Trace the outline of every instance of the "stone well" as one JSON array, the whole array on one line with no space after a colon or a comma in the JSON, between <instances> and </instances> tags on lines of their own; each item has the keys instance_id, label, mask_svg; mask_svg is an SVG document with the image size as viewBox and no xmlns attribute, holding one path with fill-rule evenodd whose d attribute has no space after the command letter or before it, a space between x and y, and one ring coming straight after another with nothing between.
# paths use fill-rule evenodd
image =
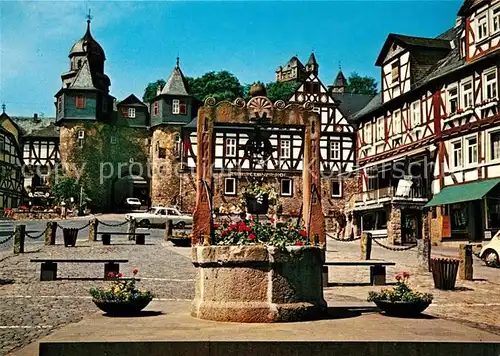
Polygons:
<instances>
[{"instance_id":1,"label":"stone well","mask_svg":"<svg viewBox=\"0 0 500 356\"><path fill-rule=\"evenodd\" d=\"M197 270L195 297L191 307L191 315L198 318L218 321L267 323L305 320L321 317L326 311L326 303L323 296L321 267L324 261L324 248L308 246L279 248L264 246L193 246L192 251L192 261Z\"/></svg>"}]
</instances>

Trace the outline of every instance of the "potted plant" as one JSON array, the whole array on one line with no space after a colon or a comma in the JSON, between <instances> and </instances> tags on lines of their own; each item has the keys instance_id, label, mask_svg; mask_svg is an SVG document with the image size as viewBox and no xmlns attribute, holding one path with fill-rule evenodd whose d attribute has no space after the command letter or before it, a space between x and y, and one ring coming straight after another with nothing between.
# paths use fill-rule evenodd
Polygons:
<instances>
[{"instance_id":1,"label":"potted plant","mask_svg":"<svg viewBox=\"0 0 500 356\"><path fill-rule=\"evenodd\" d=\"M251 214L267 214L270 205L275 205L277 201L277 195L275 190L269 184L265 183L258 184L254 183L245 189L243 193L244 204L246 204L247 212Z\"/></svg>"},{"instance_id":2,"label":"potted plant","mask_svg":"<svg viewBox=\"0 0 500 356\"><path fill-rule=\"evenodd\" d=\"M295 321L319 318L323 316L326 310L326 303L323 297L322 278L321 268L324 262L324 248L310 243L308 234L303 226L287 222L270 220L262 223L251 219L243 219L239 221L213 225L213 237L211 245L196 245L192 247L192 259L198 274L191 314L197 318L220 321L261 323Z\"/></svg>"},{"instance_id":3,"label":"potted plant","mask_svg":"<svg viewBox=\"0 0 500 356\"><path fill-rule=\"evenodd\" d=\"M405 317L417 316L423 312L431 303L433 299L433 295L428 293L423 293L413 290L409 287L408 282L410 276L408 272L404 272L395 276L397 282L395 287L391 289L383 289L379 292L370 291L367 300L373 302L387 315Z\"/></svg>"},{"instance_id":4,"label":"potted plant","mask_svg":"<svg viewBox=\"0 0 500 356\"><path fill-rule=\"evenodd\" d=\"M152 292L145 290L140 290L136 288L136 276L138 272L138 268L134 268L132 272L134 276L130 279L120 279L123 277L122 273L118 273L110 272L107 277L114 278L111 287L103 289L104 288L91 288L90 293L97 307L109 315L120 316L128 315L132 316L137 314L149 304L153 297Z\"/></svg>"}]
</instances>

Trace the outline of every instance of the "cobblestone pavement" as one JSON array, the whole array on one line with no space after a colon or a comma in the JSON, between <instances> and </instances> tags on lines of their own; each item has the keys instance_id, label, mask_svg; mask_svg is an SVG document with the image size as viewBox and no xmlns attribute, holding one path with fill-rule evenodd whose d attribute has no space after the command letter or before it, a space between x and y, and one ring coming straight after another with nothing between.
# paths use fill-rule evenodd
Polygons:
<instances>
[{"instance_id":1,"label":"cobblestone pavement","mask_svg":"<svg viewBox=\"0 0 500 356\"><path fill-rule=\"evenodd\" d=\"M500 269L486 267L483 262L475 257L473 261L474 275L474 281L464 281L457 279L456 290L452 291L435 290L431 273L418 270L417 265L417 253L416 248L408 251L399 252L387 250L374 244L372 248L371 258L396 262L396 266L387 266L387 283L395 282L394 276L403 271L410 272L410 285L419 291L433 293L434 301L426 311L427 314L449 319L456 320L500 334L500 301L496 299L500 292ZM332 287L325 288L325 300L332 301L346 299L353 301L366 301L369 291L373 290L377 291L388 287L369 286L369 267L333 267L329 267L329 282ZM360 250L359 241L349 242L340 242L329 239L327 251L327 260L358 260L360 256ZM458 257L458 248L446 247L432 247L432 257Z\"/></svg>"},{"instance_id":2,"label":"cobblestone pavement","mask_svg":"<svg viewBox=\"0 0 500 356\"><path fill-rule=\"evenodd\" d=\"M135 245L125 237L112 239L112 246L104 246L99 242L90 244L87 240L87 232L82 230L76 248L64 248L60 235L56 246L44 246L40 244L28 244L27 254L5 257L0 264L0 355L26 345L66 324L78 321L86 315L97 311L87 291L93 286L101 286L110 283L102 281L103 264L58 264L58 281L39 282L40 264L28 262L32 258L42 258L46 256L57 258L100 258L107 257L128 259L129 263L121 265L121 271L128 275L133 267L139 268L140 287L151 289L158 299L190 300L194 294L194 270L190 258L190 249L173 247L163 241L163 229L150 229L144 246ZM428 309L429 315L458 320L500 334L500 322L497 316L500 311L500 303L493 297L500 292L500 270L486 267L478 260L474 259L474 275L477 280L469 282L457 281L457 291L439 291L434 289L431 274L418 272L416 250L401 252L389 251L373 245L372 258L397 262L396 266L387 268L388 281L392 281L395 273L403 271L411 272L411 285L422 291L429 291L435 295L435 301ZM368 291L382 288L369 286L369 267L330 267L330 281L334 286L325 288L325 299L329 302L365 303ZM328 240L327 260L358 260L360 255L359 241L349 242L340 242ZM443 256L458 255L458 248L433 248L433 254ZM83 221L67 221L65 223L81 226ZM102 231L116 231L120 228L111 228Z\"/></svg>"}]
</instances>

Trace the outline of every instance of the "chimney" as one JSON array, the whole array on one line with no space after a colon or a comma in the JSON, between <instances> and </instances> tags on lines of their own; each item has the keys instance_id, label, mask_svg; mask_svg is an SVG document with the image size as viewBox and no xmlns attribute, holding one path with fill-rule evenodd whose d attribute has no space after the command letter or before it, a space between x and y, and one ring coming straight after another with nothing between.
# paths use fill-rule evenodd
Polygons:
<instances>
[{"instance_id":1,"label":"chimney","mask_svg":"<svg viewBox=\"0 0 500 356\"><path fill-rule=\"evenodd\" d=\"M34 113L33 120L34 118L34 122L39 122L40 121L38 117L38 114L36 113Z\"/></svg>"},{"instance_id":2,"label":"chimney","mask_svg":"<svg viewBox=\"0 0 500 356\"><path fill-rule=\"evenodd\" d=\"M158 84L156 94L157 96L161 94L161 86L162 85Z\"/></svg>"}]
</instances>

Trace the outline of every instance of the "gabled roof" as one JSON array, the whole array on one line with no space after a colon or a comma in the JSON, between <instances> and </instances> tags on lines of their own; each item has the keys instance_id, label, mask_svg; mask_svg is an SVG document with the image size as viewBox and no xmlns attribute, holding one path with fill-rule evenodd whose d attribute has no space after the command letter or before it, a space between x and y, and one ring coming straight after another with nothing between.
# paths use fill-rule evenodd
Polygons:
<instances>
[{"instance_id":1,"label":"gabled roof","mask_svg":"<svg viewBox=\"0 0 500 356\"><path fill-rule=\"evenodd\" d=\"M348 83L342 71L340 70L333 84L333 87L346 87Z\"/></svg>"},{"instance_id":2,"label":"gabled roof","mask_svg":"<svg viewBox=\"0 0 500 356\"><path fill-rule=\"evenodd\" d=\"M92 74L88 60L85 58L81 67L78 71L69 87L69 88L74 89L97 89L94 85Z\"/></svg>"},{"instance_id":3,"label":"gabled roof","mask_svg":"<svg viewBox=\"0 0 500 356\"><path fill-rule=\"evenodd\" d=\"M166 83L161 92L161 94L172 95L176 95L189 96L187 89L187 82L180 68L178 61L169 77Z\"/></svg>"},{"instance_id":4,"label":"gabled roof","mask_svg":"<svg viewBox=\"0 0 500 356\"><path fill-rule=\"evenodd\" d=\"M451 48L449 41L445 39L431 38L419 37L394 34L389 34L375 63L378 67L382 65L388 51L393 43L396 43L403 47L417 47L430 49L443 50L450 50Z\"/></svg>"},{"instance_id":5,"label":"gabled roof","mask_svg":"<svg viewBox=\"0 0 500 356\"><path fill-rule=\"evenodd\" d=\"M349 117L349 120L353 122L357 121L357 119L381 107L382 105L382 97L381 93L379 93L373 97L364 107L357 112L353 114Z\"/></svg>"},{"instance_id":6,"label":"gabled roof","mask_svg":"<svg viewBox=\"0 0 500 356\"><path fill-rule=\"evenodd\" d=\"M130 106L135 106L146 107L146 105L138 98L133 94L130 94L128 97L118 103L117 102L117 106L125 105Z\"/></svg>"},{"instance_id":7,"label":"gabled roof","mask_svg":"<svg viewBox=\"0 0 500 356\"><path fill-rule=\"evenodd\" d=\"M292 56L288 62L283 66L283 70L285 70L285 71L295 67L299 67L297 68L302 69L304 68L304 66L300 60L295 56Z\"/></svg>"},{"instance_id":8,"label":"gabled roof","mask_svg":"<svg viewBox=\"0 0 500 356\"><path fill-rule=\"evenodd\" d=\"M21 132L23 136L49 137L59 137L59 133L58 129L54 124L56 119L52 117L46 118L40 118L36 122L33 117L11 117L12 121L19 127ZM57 130L57 134L55 133Z\"/></svg>"}]
</instances>

